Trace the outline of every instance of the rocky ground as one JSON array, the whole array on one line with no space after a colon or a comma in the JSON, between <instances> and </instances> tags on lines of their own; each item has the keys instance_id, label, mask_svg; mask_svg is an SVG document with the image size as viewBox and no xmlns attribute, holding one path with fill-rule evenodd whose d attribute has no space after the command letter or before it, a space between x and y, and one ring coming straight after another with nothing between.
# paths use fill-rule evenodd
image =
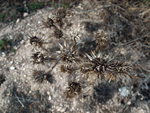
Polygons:
<instances>
[{"instance_id":1,"label":"rocky ground","mask_svg":"<svg viewBox=\"0 0 150 113\"><path fill-rule=\"evenodd\" d=\"M0 112L5 113L22 113L26 112L30 113L136 113L150 113L150 50L149 52L150 45L150 10L149 6L140 1L124 1L120 2L116 0L90 0L84 0L73 4L71 8L65 7L60 7L56 8L52 7L45 7L29 14L24 16L23 19L16 18L16 22L11 21L4 23L0 23L0 87Z\"/></svg>"}]
</instances>

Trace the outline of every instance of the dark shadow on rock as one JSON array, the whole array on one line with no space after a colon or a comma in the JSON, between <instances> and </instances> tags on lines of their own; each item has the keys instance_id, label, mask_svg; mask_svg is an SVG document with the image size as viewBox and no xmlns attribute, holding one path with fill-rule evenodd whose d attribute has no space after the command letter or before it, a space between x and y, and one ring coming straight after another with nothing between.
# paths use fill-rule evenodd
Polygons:
<instances>
[{"instance_id":1,"label":"dark shadow on rock","mask_svg":"<svg viewBox=\"0 0 150 113\"><path fill-rule=\"evenodd\" d=\"M46 77L46 79L48 82L52 84L52 82L53 84L55 80L53 76L54 75L48 74L50 75Z\"/></svg>"},{"instance_id":2,"label":"dark shadow on rock","mask_svg":"<svg viewBox=\"0 0 150 113\"><path fill-rule=\"evenodd\" d=\"M85 30L90 33L92 33L98 31L99 28L100 30L101 25L102 27L101 23L89 22L85 22L81 23L85 26Z\"/></svg>"},{"instance_id":3,"label":"dark shadow on rock","mask_svg":"<svg viewBox=\"0 0 150 113\"><path fill-rule=\"evenodd\" d=\"M0 85L4 83L5 81L5 77L2 73L2 75L0 75Z\"/></svg>"},{"instance_id":4,"label":"dark shadow on rock","mask_svg":"<svg viewBox=\"0 0 150 113\"><path fill-rule=\"evenodd\" d=\"M140 90L140 92L143 96L145 101L149 101L150 99L150 79L147 84L146 82L146 86L144 83L142 86Z\"/></svg>"},{"instance_id":5,"label":"dark shadow on rock","mask_svg":"<svg viewBox=\"0 0 150 113\"><path fill-rule=\"evenodd\" d=\"M94 93L93 94L94 100L98 102L99 103L105 103L109 100L112 99L116 90L116 88L114 84L110 83L100 83L102 84L98 84L98 86L95 86L94 89Z\"/></svg>"},{"instance_id":6,"label":"dark shadow on rock","mask_svg":"<svg viewBox=\"0 0 150 113\"><path fill-rule=\"evenodd\" d=\"M96 44L95 40L94 40L91 38L86 38L84 39L83 39L82 43L83 41L83 43L79 45L78 44L78 49L79 53L83 54L84 53L91 53L91 51L94 51L97 45Z\"/></svg>"}]
</instances>

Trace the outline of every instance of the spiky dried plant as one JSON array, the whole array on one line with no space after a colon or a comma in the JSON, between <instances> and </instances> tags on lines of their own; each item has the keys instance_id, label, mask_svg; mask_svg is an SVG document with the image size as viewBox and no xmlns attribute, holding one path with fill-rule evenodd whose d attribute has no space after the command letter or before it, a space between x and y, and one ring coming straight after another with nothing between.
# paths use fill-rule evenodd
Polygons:
<instances>
[{"instance_id":1,"label":"spiky dried plant","mask_svg":"<svg viewBox=\"0 0 150 113\"><path fill-rule=\"evenodd\" d=\"M108 63L106 59L101 58L101 54L98 54L97 56L93 53L95 52L92 52L92 56L91 56L87 54L86 55L88 59L88 62L84 65L81 67L81 72L85 74L86 73L94 73L98 75L98 78L101 74L101 76L104 75L107 69L108 65Z\"/></svg>"},{"instance_id":2,"label":"spiky dried plant","mask_svg":"<svg viewBox=\"0 0 150 113\"><path fill-rule=\"evenodd\" d=\"M60 18L65 18L66 14L66 10L63 8L60 9L56 12L56 16Z\"/></svg>"},{"instance_id":3,"label":"spiky dried plant","mask_svg":"<svg viewBox=\"0 0 150 113\"><path fill-rule=\"evenodd\" d=\"M63 37L63 32L59 29L56 27L55 26L54 35L57 39L59 39Z\"/></svg>"},{"instance_id":4,"label":"spiky dried plant","mask_svg":"<svg viewBox=\"0 0 150 113\"><path fill-rule=\"evenodd\" d=\"M55 23L57 23L58 24L61 29L63 25L63 23L62 18L58 17L55 18Z\"/></svg>"},{"instance_id":5,"label":"spiky dried plant","mask_svg":"<svg viewBox=\"0 0 150 113\"><path fill-rule=\"evenodd\" d=\"M109 64L107 71L107 75L105 75L109 78L112 78L109 80L114 80L118 79L121 74L121 76L124 75L130 75L131 67L130 65L129 67L129 65L122 62L115 62L117 63L113 63Z\"/></svg>"},{"instance_id":6,"label":"spiky dried plant","mask_svg":"<svg viewBox=\"0 0 150 113\"><path fill-rule=\"evenodd\" d=\"M63 71L65 73L66 72L70 74L71 74L79 69L74 66L70 65L61 65L60 69L62 73Z\"/></svg>"},{"instance_id":7,"label":"spiky dried plant","mask_svg":"<svg viewBox=\"0 0 150 113\"><path fill-rule=\"evenodd\" d=\"M45 21L43 21L43 25L47 28L50 28L55 27L54 22L51 18L47 18L47 20Z\"/></svg>"},{"instance_id":8,"label":"spiky dried plant","mask_svg":"<svg viewBox=\"0 0 150 113\"><path fill-rule=\"evenodd\" d=\"M33 64L38 64L42 63L43 65L45 58L46 60L46 56L44 56L41 52L38 52L34 53L31 57L33 60Z\"/></svg>"},{"instance_id":9,"label":"spiky dried plant","mask_svg":"<svg viewBox=\"0 0 150 113\"><path fill-rule=\"evenodd\" d=\"M37 38L39 37L33 36L31 37L30 38L30 44L36 47L42 47L43 43L42 39Z\"/></svg>"},{"instance_id":10,"label":"spiky dried plant","mask_svg":"<svg viewBox=\"0 0 150 113\"><path fill-rule=\"evenodd\" d=\"M108 48L109 46L108 42L108 38L105 32L104 31L100 31L102 32L97 33L95 37L95 40L97 45L95 51L96 52L98 52L98 50L104 50Z\"/></svg>"},{"instance_id":11,"label":"spiky dried plant","mask_svg":"<svg viewBox=\"0 0 150 113\"><path fill-rule=\"evenodd\" d=\"M63 24L63 18L65 18L66 14L66 10L63 8L60 9L56 12L55 23L57 23L59 26L60 27L62 28Z\"/></svg>"},{"instance_id":12,"label":"spiky dried plant","mask_svg":"<svg viewBox=\"0 0 150 113\"><path fill-rule=\"evenodd\" d=\"M74 62L78 62L79 60L78 55L76 55L76 49L75 48L76 44L75 43L71 44L68 44L66 41L65 39L63 45L59 43L60 48L59 52L58 50L57 52L59 59L60 59L65 62L71 63Z\"/></svg>"},{"instance_id":13,"label":"spiky dried plant","mask_svg":"<svg viewBox=\"0 0 150 113\"><path fill-rule=\"evenodd\" d=\"M120 62L115 63L111 61L107 61L106 59L100 57L100 55L96 56L92 51L92 56L91 56L87 54L86 54L89 60L87 64L83 66L82 65L81 72L85 74L86 73L96 73L94 74L98 75L98 77L104 76L111 81L112 80L117 80L119 77L119 75L129 75L129 73L131 69L132 68L128 65L124 63Z\"/></svg>"},{"instance_id":14,"label":"spiky dried plant","mask_svg":"<svg viewBox=\"0 0 150 113\"><path fill-rule=\"evenodd\" d=\"M72 98L76 96L77 95L79 95L82 91L81 84L77 82L69 82L68 85L66 93L66 97L68 98Z\"/></svg>"}]
</instances>

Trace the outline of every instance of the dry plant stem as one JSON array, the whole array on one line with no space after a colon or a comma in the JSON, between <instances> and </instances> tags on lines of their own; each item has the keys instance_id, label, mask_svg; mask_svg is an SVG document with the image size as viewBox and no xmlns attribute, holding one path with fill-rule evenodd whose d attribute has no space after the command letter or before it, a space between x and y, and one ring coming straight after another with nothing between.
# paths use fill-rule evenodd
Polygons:
<instances>
[{"instance_id":1,"label":"dry plant stem","mask_svg":"<svg viewBox=\"0 0 150 113\"><path fill-rule=\"evenodd\" d=\"M150 73L149 69L145 69L144 67L139 64L141 63L138 63L138 65L141 69Z\"/></svg>"},{"instance_id":2,"label":"dry plant stem","mask_svg":"<svg viewBox=\"0 0 150 113\"><path fill-rule=\"evenodd\" d=\"M128 47L130 43L131 44L145 37L144 35L142 38L137 38L131 41L124 44L120 44L112 43L112 42L110 43L115 45L117 46L110 51L110 52L114 51L116 48L120 48L122 46L127 46L128 44ZM147 36L150 35L149 33L148 35L145 36Z\"/></svg>"},{"instance_id":3,"label":"dry plant stem","mask_svg":"<svg viewBox=\"0 0 150 113\"><path fill-rule=\"evenodd\" d=\"M17 93L14 93L16 98L17 98L18 102L23 106L21 107L25 107L23 103L22 103L16 94Z\"/></svg>"},{"instance_id":4,"label":"dry plant stem","mask_svg":"<svg viewBox=\"0 0 150 113\"><path fill-rule=\"evenodd\" d=\"M51 72L59 62L61 59L58 59L57 61L53 66L50 71L47 72Z\"/></svg>"},{"instance_id":5,"label":"dry plant stem","mask_svg":"<svg viewBox=\"0 0 150 113\"><path fill-rule=\"evenodd\" d=\"M144 37L150 35L148 34L146 35L141 38L136 38L136 39L129 42L128 43L119 45L119 48L121 46L125 46L132 43L137 41L143 38L146 38Z\"/></svg>"}]
</instances>

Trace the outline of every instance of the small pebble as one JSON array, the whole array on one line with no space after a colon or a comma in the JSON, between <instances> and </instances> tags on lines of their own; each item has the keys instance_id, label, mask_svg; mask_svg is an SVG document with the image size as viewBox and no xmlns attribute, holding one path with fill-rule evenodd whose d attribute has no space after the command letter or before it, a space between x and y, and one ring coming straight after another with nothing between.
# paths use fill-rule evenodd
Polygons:
<instances>
[{"instance_id":1,"label":"small pebble","mask_svg":"<svg viewBox=\"0 0 150 113\"><path fill-rule=\"evenodd\" d=\"M23 40L19 43L23 44L24 42L24 40Z\"/></svg>"},{"instance_id":2,"label":"small pebble","mask_svg":"<svg viewBox=\"0 0 150 113\"><path fill-rule=\"evenodd\" d=\"M123 88L119 88L119 92L121 93L121 96L125 97L129 95L130 93L130 91L125 87L121 87Z\"/></svg>"},{"instance_id":3,"label":"small pebble","mask_svg":"<svg viewBox=\"0 0 150 113\"><path fill-rule=\"evenodd\" d=\"M47 92L48 95L50 95L50 92Z\"/></svg>"},{"instance_id":4,"label":"small pebble","mask_svg":"<svg viewBox=\"0 0 150 113\"><path fill-rule=\"evenodd\" d=\"M51 96L50 95L48 99L51 100Z\"/></svg>"},{"instance_id":5,"label":"small pebble","mask_svg":"<svg viewBox=\"0 0 150 113\"><path fill-rule=\"evenodd\" d=\"M14 46L14 49L17 50L17 46Z\"/></svg>"},{"instance_id":6,"label":"small pebble","mask_svg":"<svg viewBox=\"0 0 150 113\"><path fill-rule=\"evenodd\" d=\"M19 23L20 19L17 19L16 23Z\"/></svg>"},{"instance_id":7,"label":"small pebble","mask_svg":"<svg viewBox=\"0 0 150 113\"><path fill-rule=\"evenodd\" d=\"M131 101L130 101L126 103L128 104L126 105L131 105Z\"/></svg>"},{"instance_id":8,"label":"small pebble","mask_svg":"<svg viewBox=\"0 0 150 113\"><path fill-rule=\"evenodd\" d=\"M11 66L10 69L13 70L16 68L13 66Z\"/></svg>"},{"instance_id":9,"label":"small pebble","mask_svg":"<svg viewBox=\"0 0 150 113\"><path fill-rule=\"evenodd\" d=\"M28 16L28 13L24 13L23 16L24 17Z\"/></svg>"},{"instance_id":10,"label":"small pebble","mask_svg":"<svg viewBox=\"0 0 150 113\"><path fill-rule=\"evenodd\" d=\"M41 21L38 21L38 24L41 24Z\"/></svg>"},{"instance_id":11,"label":"small pebble","mask_svg":"<svg viewBox=\"0 0 150 113\"><path fill-rule=\"evenodd\" d=\"M14 63L12 62L14 61L10 61L10 64Z\"/></svg>"},{"instance_id":12,"label":"small pebble","mask_svg":"<svg viewBox=\"0 0 150 113\"><path fill-rule=\"evenodd\" d=\"M125 48L121 48L120 51L121 54L124 55L125 55L127 51L126 52Z\"/></svg>"},{"instance_id":13,"label":"small pebble","mask_svg":"<svg viewBox=\"0 0 150 113\"><path fill-rule=\"evenodd\" d=\"M6 55L3 51L2 53L2 57L5 57Z\"/></svg>"}]
</instances>

